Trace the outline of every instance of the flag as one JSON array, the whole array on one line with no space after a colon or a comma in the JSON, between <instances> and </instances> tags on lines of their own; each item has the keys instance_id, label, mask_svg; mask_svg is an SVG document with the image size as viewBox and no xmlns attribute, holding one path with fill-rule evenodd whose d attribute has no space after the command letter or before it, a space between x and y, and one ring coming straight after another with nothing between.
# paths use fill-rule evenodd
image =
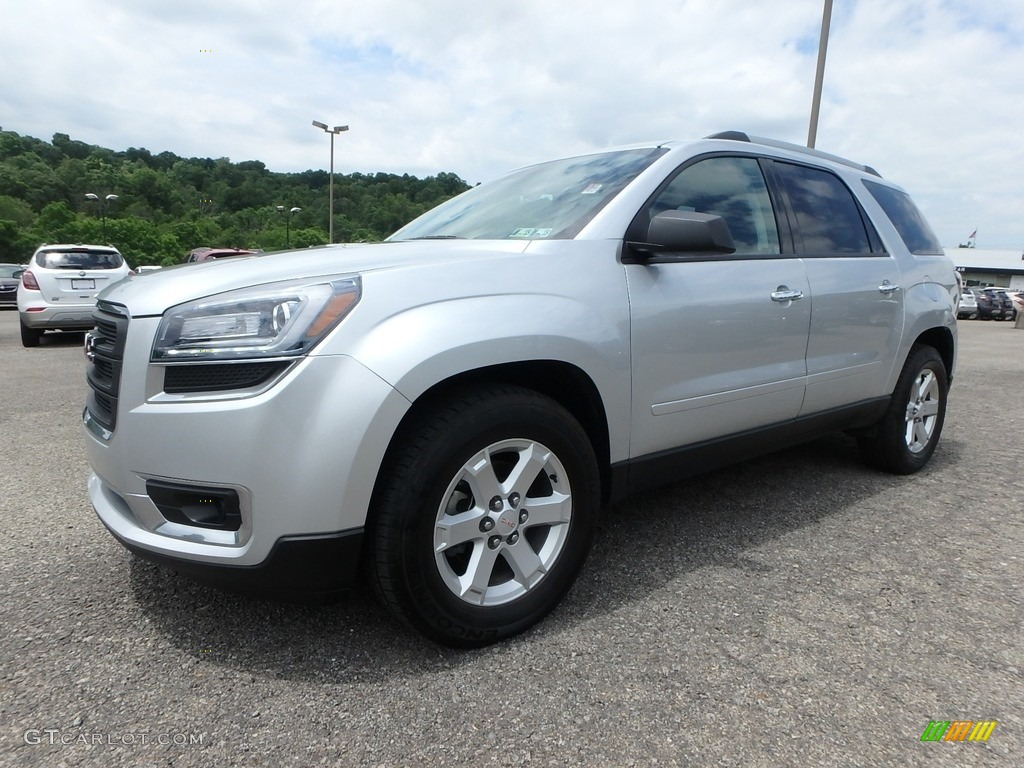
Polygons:
<instances>
[{"instance_id":1,"label":"flag","mask_svg":"<svg viewBox=\"0 0 1024 768\"><path fill-rule=\"evenodd\" d=\"M970 240L976 239L977 230L974 230L967 239Z\"/></svg>"}]
</instances>

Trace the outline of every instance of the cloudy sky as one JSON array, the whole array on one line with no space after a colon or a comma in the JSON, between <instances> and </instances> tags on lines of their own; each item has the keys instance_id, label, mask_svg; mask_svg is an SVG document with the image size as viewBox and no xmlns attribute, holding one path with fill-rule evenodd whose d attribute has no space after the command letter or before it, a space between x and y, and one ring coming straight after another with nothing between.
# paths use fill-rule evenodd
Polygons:
<instances>
[{"instance_id":1,"label":"cloudy sky","mask_svg":"<svg viewBox=\"0 0 1024 768\"><path fill-rule=\"evenodd\" d=\"M474 184L528 163L617 144L703 136L726 128L806 144L823 2L819 0L385 0L31 0L0 0L0 128L49 140L55 132L117 150L138 147L186 156L261 160L276 172L328 167L329 139L311 121L351 127L336 139L335 171L392 172L425 176L448 170ZM1018 0L835 0L817 147L873 166L912 193L946 245L955 246L976 230L978 248L1024 249L1024 3Z\"/></svg>"}]
</instances>

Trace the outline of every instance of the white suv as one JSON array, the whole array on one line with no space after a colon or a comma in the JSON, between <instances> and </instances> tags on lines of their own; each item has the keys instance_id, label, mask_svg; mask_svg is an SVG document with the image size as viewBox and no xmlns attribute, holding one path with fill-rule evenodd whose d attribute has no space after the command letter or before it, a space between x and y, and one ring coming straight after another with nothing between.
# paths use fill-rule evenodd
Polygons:
<instances>
[{"instance_id":1,"label":"white suv","mask_svg":"<svg viewBox=\"0 0 1024 768\"><path fill-rule=\"evenodd\" d=\"M45 330L77 331L87 330L93 326L92 316L97 293L131 273L130 268L114 246L71 244L41 245L35 252L21 277L17 293L17 305L19 310L22 342L25 347L37 347Z\"/></svg>"},{"instance_id":2,"label":"white suv","mask_svg":"<svg viewBox=\"0 0 1024 768\"><path fill-rule=\"evenodd\" d=\"M90 464L89 496L102 522L129 550L187 574L263 593L325 599L353 582L360 565L372 589L402 621L442 643L475 647L529 628L560 602L585 561L602 507L631 492L842 429L856 437L869 464L904 475L924 468L939 441L956 355L956 279L952 263L908 195L869 168L791 145L726 132L703 140L637 145L527 167L448 201L378 244L334 246L208 262L121 282L102 293L87 343L89 395L83 416Z\"/></svg>"}]
</instances>

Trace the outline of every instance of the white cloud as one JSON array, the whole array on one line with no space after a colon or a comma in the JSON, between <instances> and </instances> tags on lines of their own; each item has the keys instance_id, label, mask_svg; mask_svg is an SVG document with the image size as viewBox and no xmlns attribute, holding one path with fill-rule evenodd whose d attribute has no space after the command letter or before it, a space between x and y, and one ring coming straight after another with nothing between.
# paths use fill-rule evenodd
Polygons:
<instances>
[{"instance_id":1,"label":"white cloud","mask_svg":"<svg viewBox=\"0 0 1024 768\"><path fill-rule=\"evenodd\" d=\"M352 127L336 141L336 171L432 173L449 170L474 183L525 163L592 148L651 139L687 138L733 128L803 144L806 139L822 0L759 4L738 0L637 0L631 4L536 0L342 0L318 2L111 0L103 4L42 0L30 4L1 0L7 7L0 30L0 126L48 140L56 132L115 149L133 146L191 156L259 159L280 172L328 165L327 138L309 124L313 119ZM911 191L947 245L957 243L977 227L980 247L1024 248L1024 154L1017 139L1024 111L1018 95L1024 91L1024 7L943 0L839 0L835 3L817 147L870 164Z\"/></svg>"}]
</instances>

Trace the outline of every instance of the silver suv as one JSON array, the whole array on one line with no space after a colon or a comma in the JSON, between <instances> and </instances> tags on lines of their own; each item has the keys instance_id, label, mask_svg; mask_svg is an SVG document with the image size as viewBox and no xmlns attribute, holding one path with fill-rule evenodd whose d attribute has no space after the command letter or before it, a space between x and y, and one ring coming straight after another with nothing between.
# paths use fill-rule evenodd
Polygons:
<instances>
[{"instance_id":1,"label":"silver suv","mask_svg":"<svg viewBox=\"0 0 1024 768\"><path fill-rule=\"evenodd\" d=\"M439 642L464 647L483 645L522 631L551 611L571 586L587 557L601 508L629 493L841 429L857 437L870 464L894 473L912 473L926 465L939 440L956 354L956 282L953 266L908 195L869 168L802 148L730 132L701 140L631 146L527 167L450 200L378 244L337 246L205 263L124 281L102 293L87 344L89 395L83 416L92 471L88 493L103 524L131 551L196 577L264 594L326 599L362 574L381 599L403 621Z\"/></svg>"},{"instance_id":2,"label":"silver suv","mask_svg":"<svg viewBox=\"0 0 1024 768\"><path fill-rule=\"evenodd\" d=\"M21 277L17 292L17 305L19 311L22 343L26 347L37 347L45 330L80 331L88 330L93 324L92 316L98 292L131 273L130 269L117 249L111 246L74 244L41 245L35 252Z\"/></svg>"}]
</instances>

